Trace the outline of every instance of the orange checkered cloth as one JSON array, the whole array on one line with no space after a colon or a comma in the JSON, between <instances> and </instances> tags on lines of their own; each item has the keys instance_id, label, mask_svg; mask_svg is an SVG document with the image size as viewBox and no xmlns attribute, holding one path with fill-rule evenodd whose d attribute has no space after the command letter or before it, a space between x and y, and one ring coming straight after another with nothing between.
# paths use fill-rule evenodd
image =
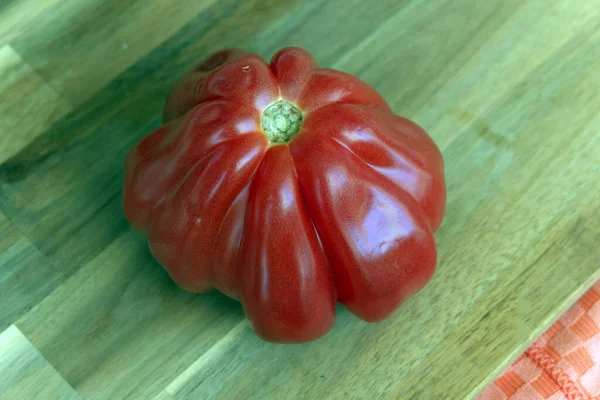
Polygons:
<instances>
[{"instance_id":1,"label":"orange checkered cloth","mask_svg":"<svg viewBox=\"0 0 600 400\"><path fill-rule=\"evenodd\" d=\"M508 370L479 396L477 400L600 400L600 282L598 282L523 354L518 358Z\"/></svg>"}]
</instances>

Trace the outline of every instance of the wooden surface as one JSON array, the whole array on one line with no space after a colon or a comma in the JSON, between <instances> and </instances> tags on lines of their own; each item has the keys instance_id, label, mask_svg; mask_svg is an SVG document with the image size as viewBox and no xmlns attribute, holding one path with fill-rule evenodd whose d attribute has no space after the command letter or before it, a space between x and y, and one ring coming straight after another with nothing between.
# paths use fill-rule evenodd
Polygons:
<instances>
[{"instance_id":1,"label":"wooden surface","mask_svg":"<svg viewBox=\"0 0 600 400\"><path fill-rule=\"evenodd\" d=\"M473 398L600 275L600 8L597 0L419 0L253 1L229 0L6 0L0 3L0 333L0 399L296 399L380 398L451 399ZM150 256L143 238L128 227L121 210L122 164L129 147L160 123L161 108L167 91L176 78L211 51L228 46L240 46L268 57L287 45L300 45L313 53L320 64L353 73L377 88L398 113L416 121L429 131L444 153L448 190L447 215L437 236L440 263L432 283L384 323L362 323L340 307L334 330L323 339L304 345L288 346L263 343L249 329L239 305L219 294L190 295L177 288Z\"/></svg>"}]
</instances>

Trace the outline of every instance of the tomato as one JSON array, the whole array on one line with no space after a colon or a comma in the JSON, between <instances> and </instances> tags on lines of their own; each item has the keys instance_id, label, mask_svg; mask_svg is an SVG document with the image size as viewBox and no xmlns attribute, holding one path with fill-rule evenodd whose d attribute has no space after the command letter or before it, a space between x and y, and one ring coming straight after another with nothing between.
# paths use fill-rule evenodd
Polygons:
<instances>
[{"instance_id":1,"label":"tomato","mask_svg":"<svg viewBox=\"0 0 600 400\"><path fill-rule=\"evenodd\" d=\"M284 48L268 62L255 54L232 48L214 54L183 77L170 92L164 110L165 124L141 140L130 152L125 163L124 210L129 223L147 235L151 253L180 287L193 292L205 292L215 288L240 302L255 332L267 341L293 343L315 340L329 331L334 323L336 301L364 321L377 322L389 316L409 297L424 287L433 275L437 263L434 235L442 220L446 201L443 159L434 142L419 125L394 114L384 99L370 86L350 74L318 67L310 54L301 48Z\"/></svg>"}]
</instances>

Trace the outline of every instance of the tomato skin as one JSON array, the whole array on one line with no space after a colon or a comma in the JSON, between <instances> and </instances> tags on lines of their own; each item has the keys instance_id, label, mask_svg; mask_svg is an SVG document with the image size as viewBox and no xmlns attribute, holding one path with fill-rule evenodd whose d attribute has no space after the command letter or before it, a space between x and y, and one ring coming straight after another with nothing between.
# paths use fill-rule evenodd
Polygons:
<instances>
[{"instance_id":1,"label":"tomato skin","mask_svg":"<svg viewBox=\"0 0 600 400\"><path fill-rule=\"evenodd\" d=\"M406 299L424 287L433 275L437 261L434 235L442 221L446 202L443 157L432 139L417 124L394 114L383 98L372 88L354 76L336 70L319 68L310 54L301 48L284 48L268 63L257 55L238 49L227 49L213 55L180 79L168 96L164 111L165 124L140 141L130 152L125 163L124 210L129 223L147 235L151 252L178 285L191 292L205 292L215 288L240 302L255 331L268 342L298 343L314 340L326 334L334 324L336 301L365 321L379 321L391 315ZM264 110L282 100L301 112L302 124L296 135L280 144L260 126Z\"/></svg>"},{"instance_id":2,"label":"tomato skin","mask_svg":"<svg viewBox=\"0 0 600 400\"><path fill-rule=\"evenodd\" d=\"M252 182L246 213L246 226L240 252L243 267L238 271L240 295L247 316L257 332L268 340L301 342L326 333L332 327L335 317L335 292L330 275L327 259L320 245L307 210L303 203L300 187L288 146L273 146L265 156Z\"/></svg>"}]
</instances>

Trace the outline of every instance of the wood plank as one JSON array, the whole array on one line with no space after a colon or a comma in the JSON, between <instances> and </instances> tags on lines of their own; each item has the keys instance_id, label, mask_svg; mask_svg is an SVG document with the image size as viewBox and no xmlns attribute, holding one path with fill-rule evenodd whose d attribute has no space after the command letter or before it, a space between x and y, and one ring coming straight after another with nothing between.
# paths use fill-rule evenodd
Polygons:
<instances>
[{"instance_id":1,"label":"wood plank","mask_svg":"<svg viewBox=\"0 0 600 400\"><path fill-rule=\"evenodd\" d=\"M0 46L6 45L12 40L22 35L23 33L35 28L31 23L35 18L42 14L48 15L49 10L61 9L61 14L55 14L55 16L60 15L63 17L70 11L77 11L77 4L89 4L89 2L84 2L76 0L9 0L0 3Z\"/></svg>"},{"instance_id":2,"label":"wood plank","mask_svg":"<svg viewBox=\"0 0 600 400\"><path fill-rule=\"evenodd\" d=\"M165 391L163 391L158 394L153 400L173 400L173 398L170 394Z\"/></svg>"},{"instance_id":3,"label":"wood plank","mask_svg":"<svg viewBox=\"0 0 600 400\"><path fill-rule=\"evenodd\" d=\"M174 3L160 0L139 1L135 0L88 0L83 2L85 6L79 6L76 13L71 12L67 17L60 14L62 7L35 17L36 28L14 39L11 44L38 73L74 105L82 102L175 33L185 25L202 13L223 18L249 7L241 1L185 0ZM256 14L264 14L264 18L274 18L284 8L293 7L295 2L280 2L282 6L273 8L257 7L252 11ZM247 22L236 20L236 24ZM229 29L240 29L234 25ZM261 25L250 25L257 29Z\"/></svg>"},{"instance_id":4,"label":"wood plank","mask_svg":"<svg viewBox=\"0 0 600 400\"><path fill-rule=\"evenodd\" d=\"M72 388L54 369L40 353L16 327L13 325L0 333L0 398L15 400L25 399L70 400L80 399L79 395Z\"/></svg>"},{"instance_id":5,"label":"wood plank","mask_svg":"<svg viewBox=\"0 0 600 400\"><path fill-rule=\"evenodd\" d=\"M186 398L202 398L206 396L219 391L222 387L223 381L213 381L207 382L210 386L206 393L195 393L195 389L204 381L206 368L214 367L219 368L223 374L241 373L245 368L244 363L229 363L226 365L215 365L214 360L219 359L227 355L231 355L241 348L239 340L241 334L251 331L248 321L244 319L236 325L221 338L207 351L193 363L166 388L165 393L175 399ZM260 339L255 335L251 341L258 345Z\"/></svg>"},{"instance_id":6,"label":"wood plank","mask_svg":"<svg viewBox=\"0 0 600 400\"><path fill-rule=\"evenodd\" d=\"M164 271L152 258L143 239L135 231L128 231L64 283L35 308L16 323L21 330L84 399L138 398L143 399L155 397L172 381L214 345L215 339L222 337L243 319L243 313L238 303L218 293L195 295L185 292L176 286Z\"/></svg>"},{"instance_id":7,"label":"wood plank","mask_svg":"<svg viewBox=\"0 0 600 400\"><path fill-rule=\"evenodd\" d=\"M16 154L30 143L53 123L71 111L71 106L55 92L53 88L44 82L22 58L9 46L1 46L0 51L0 92L0 143L0 164Z\"/></svg>"},{"instance_id":8,"label":"wood plank","mask_svg":"<svg viewBox=\"0 0 600 400\"><path fill-rule=\"evenodd\" d=\"M0 331L2 331L35 306L64 280L64 276L49 263L44 258L36 248L22 235L16 229L4 215L0 212Z\"/></svg>"},{"instance_id":9,"label":"wood plank","mask_svg":"<svg viewBox=\"0 0 600 400\"><path fill-rule=\"evenodd\" d=\"M374 2L369 2L353 0L335 0L333 1L322 1L306 2L299 7L275 20L267 29L248 42L246 46L248 50L256 52L268 59L282 47L291 46L300 46L309 51L322 66L331 67L368 38L376 36L380 26L387 24L397 13L415 6L420 1L410 0L382 0ZM324 38L329 38L327 44L323 45Z\"/></svg>"}]
</instances>

